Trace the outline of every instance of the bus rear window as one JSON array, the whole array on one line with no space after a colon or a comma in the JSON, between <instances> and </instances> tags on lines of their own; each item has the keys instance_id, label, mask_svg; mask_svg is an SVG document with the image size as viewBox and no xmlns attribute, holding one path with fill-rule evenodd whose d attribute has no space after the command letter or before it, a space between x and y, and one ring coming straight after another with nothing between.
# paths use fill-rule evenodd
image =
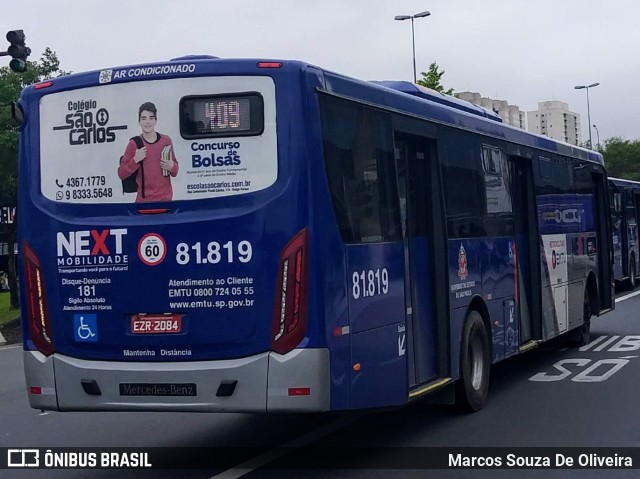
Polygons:
<instances>
[{"instance_id":1,"label":"bus rear window","mask_svg":"<svg viewBox=\"0 0 640 479\"><path fill-rule=\"evenodd\" d=\"M245 94L195 96L182 98L180 104L180 129L182 137L188 139L200 138L261 135L264 128L263 98L257 93L247 93Z\"/></svg>"},{"instance_id":2,"label":"bus rear window","mask_svg":"<svg viewBox=\"0 0 640 479\"><path fill-rule=\"evenodd\" d=\"M275 83L270 77L222 76L171 79L96 85L44 94L40 101L40 142L30 152L33 161L41 161L40 189L44 197L57 203L87 204L161 202L206 199L253 193L270 187L278 178L277 138Z\"/></svg>"}]
</instances>

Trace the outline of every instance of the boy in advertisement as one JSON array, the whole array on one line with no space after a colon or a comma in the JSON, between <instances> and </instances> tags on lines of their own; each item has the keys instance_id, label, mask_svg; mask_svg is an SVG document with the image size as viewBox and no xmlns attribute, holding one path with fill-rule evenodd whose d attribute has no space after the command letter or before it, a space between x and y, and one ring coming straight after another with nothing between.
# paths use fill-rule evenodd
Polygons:
<instances>
[{"instance_id":1,"label":"boy in advertisement","mask_svg":"<svg viewBox=\"0 0 640 479\"><path fill-rule=\"evenodd\" d=\"M138 116L139 123L142 132L140 136L130 139L127 145L118 170L118 175L122 181L136 174L137 193L136 202L148 202L171 201L173 194L171 182L171 177L176 177L179 167L170 137L155 131L157 120L157 108L152 102L145 102L139 107Z\"/></svg>"}]
</instances>

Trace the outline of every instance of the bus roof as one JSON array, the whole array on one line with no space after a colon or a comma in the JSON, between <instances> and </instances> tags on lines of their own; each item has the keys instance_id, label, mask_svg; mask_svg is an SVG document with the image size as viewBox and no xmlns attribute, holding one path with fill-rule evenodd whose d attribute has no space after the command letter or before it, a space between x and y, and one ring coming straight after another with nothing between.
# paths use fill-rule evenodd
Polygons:
<instances>
[{"instance_id":1,"label":"bus roof","mask_svg":"<svg viewBox=\"0 0 640 479\"><path fill-rule=\"evenodd\" d=\"M449 106L493 120L497 121L502 123L502 118L495 112L449 95L406 81L373 81L373 83L429 100L445 105Z\"/></svg>"},{"instance_id":2,"label":"bus roof","mask_svg":"<svg viewBox=\"0 0 640 479\"><path fill-rule=\"evenodd\" d=\"M526 146L576 158L604 165L604 159L600 153L563 142L497 121L495 117L484 109L465 101L439 94L434 94L431 90L414 85L408 82L392 81L375 81L365 82L323 70L327 91L341 95L355 98L404 113L412 114L438 122L469 130L484 135Z\"/></svg>"},{"instance_id":3,"label":"bus roof","mask_svg":"<svg viewBox=\"0 0 640 479\"><path fill-rule=\"evenodd\" d=\"M326 70L308 63L295 60L263 59L226 59L203 55L190 55L176 58L163 62L123 66L72 74L27 87L24 94L45 93L84 87L147 80L158 80L185 77L227 74L242 75L269 75L274 77L299 72L312 72L320 78L325 91L438 122L465 129L518 144L578 158L604 165L603 156L596 152L558 141L502 123L497 114L465 101L404 81L364 81Z\"/></svg>"},{"instance_id":4,"label":"bus roof","mask_svg":"<svg viewBox=\"0 0 640 479\"><path fill-rule=\"evenodd\" d=\"M618 186L625 187L639 188L640 190L640 181L631 180L620 178L612 177L608 177L608 180L614 184Z\"/></svg>"}]
</instances>

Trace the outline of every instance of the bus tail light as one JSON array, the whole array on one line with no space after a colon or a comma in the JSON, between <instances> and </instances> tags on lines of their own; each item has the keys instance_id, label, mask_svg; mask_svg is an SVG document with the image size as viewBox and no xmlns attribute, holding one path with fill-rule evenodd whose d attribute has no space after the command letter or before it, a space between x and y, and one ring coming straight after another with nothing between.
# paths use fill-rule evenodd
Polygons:
<instances>
[{"instance_id":1,"label":"bus tail light","mask_svg":"<svg viewBox=\"0 0 640 479\"><path fill-rule=\"evenodd\" d=\"M282 66L282 62L258 62L257 64L258 68L281 68Z\"/></svg>"},{"instance_id":2,"label":"bus tail light","mask_svg":"<svg viewBox=\"0 0 640 479\"><path fill-rule=\"evenodd\" d=\"M54 347L50 317L44 284L41 264L35 252L25 243L24 245L25 273L27 300L27 314L30 338L38 350L47 357L54 352Z\"/></svg>"},{"instance_id":3,"label":"bus tail light","mask_svg":"<svg viewBox=\"0 0 640 479\"><path fill-rule=\"evenodd\" d=\"M34 85L34 87L36 90L50 87L53 85L53 81L44 81L46 82L41 82Z\"/></svg>"},{"instance_id":4,"label":"bus tail light","mask_svg":"<svg viewBox=\"0 0 640 479\"><path fill-rule=\"evenodd\" d=\"M308 231L306 227L293 237L285 247L280 257L272 325L272 350L281 354L285 354L295 348L303 338L306 332L307 326L308 278Z\"/></svg>"}]
</instances>

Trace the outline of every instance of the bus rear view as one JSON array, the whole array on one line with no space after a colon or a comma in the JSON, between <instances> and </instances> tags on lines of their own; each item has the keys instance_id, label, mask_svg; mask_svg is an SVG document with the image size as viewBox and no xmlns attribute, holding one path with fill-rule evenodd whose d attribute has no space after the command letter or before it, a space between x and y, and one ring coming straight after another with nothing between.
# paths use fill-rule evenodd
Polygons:
<instances>
[{"instance_id":1,"label":"bus rear view","mask_svg":"<svg viewBox=\"0 0 640 479\"><path fill-rule=\"evenodd\" d=\"M481 409L487 402L491 365L561 336L579 347L590 341L591 318L613 309L610 220L606 175L602 155L504 125L494 113L403 82L365 82L296 61L225 60L189 57L166 63L103 70L54 79L26 89L20 103L26 121L21 129L19 223L25 367L31 405L40 409L301 412L396 407L442 391L435 400L455 401L472 412Z\"/></svg>"},{"instance_id":2,"label":"bus rear view","mask_svg":"<svg viewBox=\"0 0 640 479\"><path fill-rule=\"evenodd\" d=\"M31 407L49 410L298 411L328 409L328 352L311 344L296 350L306 331L309 278L309 236L305 188L294 187L292 179L304 178L304 161L291 161L297 143L279 146L278 135L303 126L291 115L280 112L275 100L300 77L293 66L189 57L162 64L117 68L62 77L26 89L19 102L26 120L21 129L20 170L20 246L25 370ZM291 101L288 107L295 112L299 107Z\"/></svg>"}]
</instances>

